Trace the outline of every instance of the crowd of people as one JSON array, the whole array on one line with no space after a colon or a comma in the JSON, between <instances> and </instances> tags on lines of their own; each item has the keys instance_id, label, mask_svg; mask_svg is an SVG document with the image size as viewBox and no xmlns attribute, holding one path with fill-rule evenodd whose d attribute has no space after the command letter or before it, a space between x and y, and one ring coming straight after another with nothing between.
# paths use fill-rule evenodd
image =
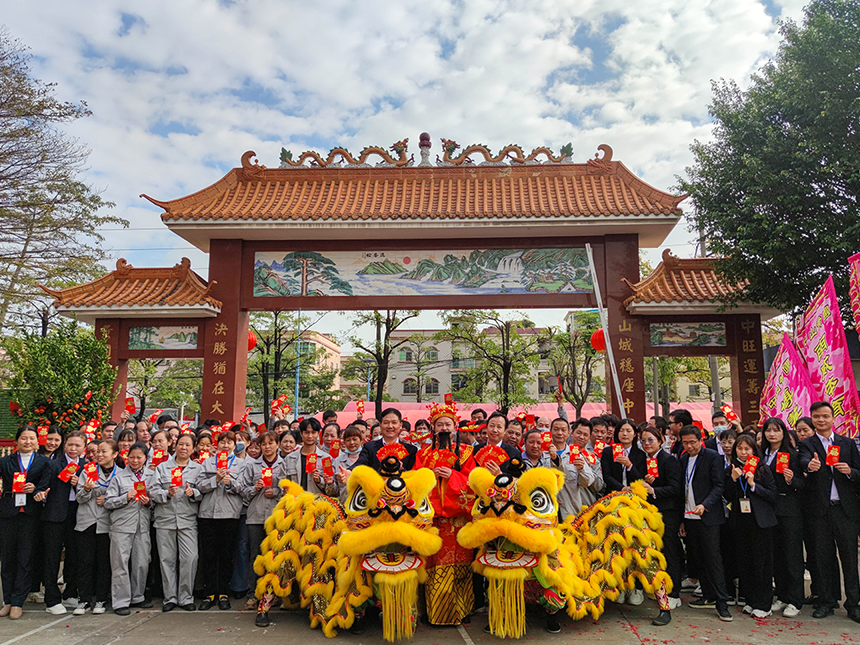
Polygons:
<instances>
[{"instance_id":1,"label":"crowd of people","mask_svg":"<svg viewBox=\"0 0 860 645\"><path fill-rule=\"evenodd\" d=\"M732 620L731 605L759 619L776 612L794 618L808 603L816 620L833 614L845 592L844 608L851 619L860 623L860 582L858 578L858 534L860 530L860 455L854 442L833 432L833 410L828 402L818 402L790 429L780 418L768 418L761 427L742 427L722 412L714 413L712 437L683 409L638 423L609 414L570 422L560 405L557 419L472 410L470 419L459 422L453 414L439 414L409 423L394 406L379 413L379 420L358 417L345 424L330 410L317 419L288 420L278 409L268 424L207 422L195 428L184 428L168 414L149 422L125 418L103 424L97 438L51 426L43 437L30 425L18 429L16 451L0 460L0 563L3 591L2 616L19 619L25 600L43 601L49 614L102 614L110 606L117 615L128 615L132 608L153 608L153 598L162 597L162 611L230 609L232 600L241 600L248 609L256 608L254 562L265 535L264 523L282 496L279 481L285 477L309 491L345 500L348 475L358 465L380 468L377 452L387 444L399 443L406 448L403 469L422 468L422 447L449 448L458 455L494 445L527 467L562 469L565 482L558 498L560 519L577 513L603 496L641 482L665 521L663 552L673 584L668 610L681 607L680 592L691 592L690 608L713 608L722 620ZM428 576L446 577L445 594L427 593L425 620L432 625L459 624L483 605L482 583L467 569L473 555L449 539L444 548L444 561L428 560ZM452 536L468 519L468 510L437 495L430 498L437 516L433 523ZM452 497L467 488L465 459L432 467ZM641 589L632 589L615 601L636 605L646 601ZM547 611L547 630L560 630L553 612ZM654 624L667 624L671 614L662 608ZM268 624L267 611L257 611L257 624ZM806 574L811 577L811 596L804 594Z\"/></svg>"}]
</instances>

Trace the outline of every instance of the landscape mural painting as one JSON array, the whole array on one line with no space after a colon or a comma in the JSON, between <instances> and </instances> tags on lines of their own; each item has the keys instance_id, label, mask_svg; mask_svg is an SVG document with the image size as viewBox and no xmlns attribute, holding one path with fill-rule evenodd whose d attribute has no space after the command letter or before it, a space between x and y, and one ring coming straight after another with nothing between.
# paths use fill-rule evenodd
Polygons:
<instances>
[{"instance_id":1,"label":"landscape mural painting","mask_svg":"<svg viewBox=\"0 0 860 645\"><path fill-rule=\"evenodd\" d=\"M302 296L374 296L382 293L394 296L437 295L476 295L549 293L584 293L594 291L585 248L557 248L551 249L429 250L362 252L336 251L322 253L310 251L281 252L256 252L253 291L255 297Z\"/></svg>"},{"instance_id":2,"label":"landscape mural painting","mask_svg":"<svg viewBox=\"0 0 860 645\"><path fill-rule=\"evenodd\" d=\"M191 326L159 326L155 327L143 326L137 326L129 328L129 337L128 350L193 350L197 348L198 340L198 326Z\"/></svg>"},{"instance_id":3,"label":"landscape mural painting","mask_svg":"<svg viewBox=\"0 0 860 645\"><path fill-rule=\"evenodd\" d=\"M650 328L651 347L686 347L709 346L726 346L726 328L724 323L712 322L703 322L699 323L651 323Z\"/></svg>"}]
</instances>

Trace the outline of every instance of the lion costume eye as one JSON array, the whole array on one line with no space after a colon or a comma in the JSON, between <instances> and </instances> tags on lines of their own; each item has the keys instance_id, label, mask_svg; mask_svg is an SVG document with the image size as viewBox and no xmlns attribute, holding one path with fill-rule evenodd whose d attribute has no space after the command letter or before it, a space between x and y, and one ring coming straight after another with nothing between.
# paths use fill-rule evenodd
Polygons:
<instances>
[{"instance_id":1,"label":"lion costume eye","mask_svg":"<svg viewBox=\"0 0 860 645\"><path fill-rule=\"evenodd\" d=\"M541 514L550 514L554 512L555 508L551 497L545 490L538 488L530 493L530 504L534 513Z\"/></svg>"},{"instance_id":2,"label":"lion costume eye","mask_svg":"<svg viewBox=\"0 0 860 645\"><path fill-rule=\"evenodd\" d=\"M367 497L363 489L358 488L349 500L348 511L354 513L358 513L367 511Z\"/></svg>"},{"instance_id":3,"label":"lion costume eye","mask_svg":"<svg viewBox=\"0 0 860 645\"><path fill-rule=\"evenodd\" d=\"M429 515L433 513L433 509L428 497L423 497L419 505L417 510L420 515L425 516Z\"/></svg>"}]
</instances>

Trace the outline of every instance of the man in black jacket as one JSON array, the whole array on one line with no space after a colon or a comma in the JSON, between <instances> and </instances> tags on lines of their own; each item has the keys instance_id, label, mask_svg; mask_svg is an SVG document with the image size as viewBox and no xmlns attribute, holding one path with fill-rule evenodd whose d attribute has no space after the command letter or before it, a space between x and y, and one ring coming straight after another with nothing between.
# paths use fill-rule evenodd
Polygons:
<instances>
[{"instance_id":1,"label":"man in black jacket","mask_svg":"<svg viewBox=\"0 0 860 645\"><path fill-rule=\"evenodd\" d=\"M726 588L720 548L720 526L726 521L722 497L725 485L724 461L717 453L703 447L701 430L693 425L686 425L679 431L679 438L684 450L680 463L683 476L685 508L681 534L686 534L689 549L700 559L695 570L701 572L702 598L689 603L689 607L698 608L715 607L720 619L727 622L733 619L728 607L729 596Z\"/></svg>"},{"instance_id":2,"label":"man in black jacket","mask_svg":"<svg viewBox=\"0 0 860 645\"><path fill-rule=\"evenodd\" d=\"M837 566L837 549L842 566L846 599L844 606L851 620L860 623L860 578L858 574L858 534L860 530L860 502L858 498L858 484L860 480L860 455L853 441L833 432L834 419L832 405L820 400L809 407L816 433L799 444L802 470L806 473L807 503L806 512L817 518L813 525L817 569L820 580L815 582L819 601L813 612L813 618L823 618L832 614L841 597L839 570ZM838 450L838 461L833 465L827 465L828 452Z\"/></svg>"},{"instance_id":3,"label":"man in black jacket","mask_svg":"<svg viewBox=\"0 0 860 645\"><path fill-rule=\"evenodd\" d=\"M351 470L360 465L366 465L378 471L382 468L376 452L385 445L398 443L402 427L402 415L395 407L383 410L380 422L381 438L369 442L364 445L359 456L349 470ZM414 469L417 449L414 445L407 443L402 443L408 454L401 462L401 466L404 471Z\"/></svg>"},{"instance_id":4,"label":"man in black jacket","mask_svg":"<svg viewBox=\"0 0 860 645\"><path fill-rule=\"evenodd\" d=\"M75 489L83 463L81 456L85 449L86 435L82 432L76 431L69 434L64 443L64 455L50 462L51 478L48 490L40 495L45 504L41 518L44 554L44 581L46 612L56 615L66 614L66 607L75 608L78 604L77 581L77 538L75 532L77 505ZM58 584L59 569L64 547L66 553L63 570L65 586L62 596ZM67 477L62 473L71 465L75 466L74 474Z\"/></svg>"},{"instance_id":5,"label":"man in black jacket","mask_svg":"<svg viewBox=\"0 0 860 645\"><path fill-rule=\"evenodd\" d=\"M486 428L488 439L487 443L480 443L475 446L474 453L475 455L483 448L487 446L496 446L500 448L508 455L509 459L499 467L500 472L507 473L508 465L511 459L522 459L522 453L516 448L504 442L503 437L507 423L507 419L505 415L497 411L491 414L487 421L487 428ZM494 465L489 465L491 472L494 470Z\"/></svg>"}]
</instances>

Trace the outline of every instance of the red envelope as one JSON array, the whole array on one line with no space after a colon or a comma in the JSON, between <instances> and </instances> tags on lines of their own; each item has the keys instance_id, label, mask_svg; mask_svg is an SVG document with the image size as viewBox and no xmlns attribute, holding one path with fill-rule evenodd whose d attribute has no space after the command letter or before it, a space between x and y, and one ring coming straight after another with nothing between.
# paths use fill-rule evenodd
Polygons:
<instances>
[{"instance_id":1,"label":"red envelope","mask_svg":"<svg viewBox=\"0 0 860 645\"><path fill-rule=\"evenodd\" d=\"M322 462L323 468L323 472L325 476L332 477L334 473L331 457L323 457Z\"/></svg>"},{"instance_id":2,"label":"red envelope","mask_svg":"<svg viewBox=\"0 0 860 645\"><path fill-rule=\"evenodd\" d=\"M597 441L594 443L595 453L598 458L602 455L602 454L606 446L605 442L601 441Z\"/></svg>"},{"instance_id":3,"label":"red envelope","mask_svg":"<svg viewBox=\"0 0 860 645\"><path fill-rule=\"evenodd\" d=\"M356 409L358 413L362 413L363 414L365 410L365 404L363 400L361 400L356 402Z\"/></svg>"},{"instance_id":4,"label":"red envelope","mask_svg":"<svg viewBox=\"0 0 860 645\"><path fill-rule=\"evenodd\" d=\"M743 471L744 474L749 473L755 473L755 471L759 462L759 458L755 456L750 456L747 460L744 466Z\"/></svg>"},{"instance_id":5,"label":"red envelope","mask_svg":"<svg viewBox=\"0 0 860 645\"><path fill-rule=\"evenodd\" d=\"M216 469L219 470L228 469L228 451L219 451L217 454Z\"/></svg>"},{"instance_id":6,"label":"red envelope","mask_svg":"<svg viewBox=\"0 0 860 645\"><path fill-rule=\"evenodd\" d=\"M127 397L125 400L125 411L133 415L136 411L136 406L133 397Z\"/></svg>"},{"instance_id":7,"label":"red envelope","mask_svg":"<svg viewBox=\"0 0 860 645\"><path fill-rule=\"evenodd\" d=\"M648 458L646 464L647 462L647 474L652 476L656 478L659 477L659 472L658 463L656 458Z\"/></svg>"},{"instance_id":8,"label":"red envelope","mask_svg":"<svg viewBox=\"0 0 860 645\"><path fill-rule=\"evenodd\" d=\"M541 451L548 451L550 447L551 443L551 433L548 431L541 431Z\"/></svg>"},{"instance_id":9,"label":"red envelope","mask_svg":"<svg viewBox=\"0 0 860 645\"><path fill-rule=\"evenodd\" d=\"M210 451L204 451L206 450L199 452L199 458L198 460L201 464L208 459L211 455Z\"/></svg>"},{"instance_id":10,"label":"red envelope","mask_svg":"<svg viewBox=\"0 0 860 645\"><path fill-rule=\"evenodd\" d=\"M335 459L339 456L341 444L341 439L335 439L331 441L329 453L331 458Z\"/></svg>"},{"instance_id":11,"label":"red envelope","mask_svg":"<svg viewBox=\"0 0 860 645\"><path fill-rule=\"evenodd\" d=\"M261 477L264 487L271 487L273 480L272 468L268 467L262 469Z\"/></svg>"},{"instance_id":12,"label":"red envelope","mask_svg":"<svg viewBox=\"0 0 860 645\"><path fill-rule=\"evenodd\" d=\"M37 428L38 440L38 445L46 445L46 441L49 430L49 426L40 426Z\"/></svg>"},{"instance_id":13,"label":"red envelope","mask_svg":"<svg viewBox=\"0 0 860 645\"><path fill-rule=\"evenodd\" d=\"M561 376L557 376L558 382L558 391L563 394L563 392L562 381Z\"/></svg>"},{"instance_id":14,"label":"red envelope","mask_svg":"<svg viewBox=\"0 0 860 645\"><path fill-rule=\"evenodd\" d=\"M125 460L126 462L129 451L129 449L124 449L120 451L120 457L121 457L124 462Z\"/></svg>"},{"instance_id":15,"label":"red envelope","mask_svg":"<svg viewBox=\"0 0 860 645\"><path fill-rule=\"evenodd\" d=\"M149 418L149 422L155 424L159 416L163 413L164 409L158 409L160 410L156 410L153 414L151 414Z\"/></svg>"},{"instance_id":16,"label":"red envelope","mask_svg":"<svg viewBox=\"0 0 860 645\"><path fill-rule=\"evenodd\" d=\"M436 451L437 455L435 466L438 467L444 467L451 468L457 461L457 457L455 453L447 449L441 449Z\"/></svg>"},{"instance_id":17,"label":"red envelope","mask_svg":"<svg viewBox=\"0 0 860 645\"><path fill-rule=\"evenodd\" d=\"M152 457L152 465L156 466L166 461L168 458L166 451L162 449L158 449L153 452Z\"/></svg>"},{"instance_id":18,"label":"red envelope","mask_svg":"<svg viewBox=\"0 0 860 645\"><path fill-rule=\"evenodd\" d=\"M526 431L530 430L535 428L536 426L535 416L532 414L528 414L525 418Z\"/></svg>"},{"instance_id":19,"label":"red envelope","mask_svg":"<svg viewBox=\"0 0 860 645\"><path fill-rule=\"evenodd\" d=\"M738 420L738 417L729 404L723 404L720 409L723 413L728 421L731 422Z\"/></svg>"},{"instance_id":20,"label":"red envelope","mask_svg":"<svg viewBox=\"0 0 860 645\"><path fill-rule=\"evenodd\" d=\"M171 470L171 485L178 487L183 487L183 472L181 467L176 467Z\"/></svg>"},{"instance_id":21,"label":"red envelope","mask_svg":"<svg viewBox=\"0 0 860 645\"><path fill-rule=\"evenodd\" d=\"M94 462L90 462L84 466L84 470L87 476L90 481L97 481L98 477L98 465Z\"/></svg>"},{"instance_id":22,"label":"red envelope","mask_svg":"<svg viewBox=\"0 0 860 645\"><path fill-rule=\"evenodd\" d=\"M826 457L826 466L832 466L839 462L840 446L833 445L828 449Z\"/></svg>"},{"instance_id":23,"label":"red envelope","mask_svg":"<svg viewBox=\"0 0 860 645\"><path fill-rule=\"evenodd\" d=\"M451 405L453 402L453 397L452 393L446 393L444 396L444 401L446 405Z\"/></svg>"},{"instance_id":24,"label":"red envelope","mask_svg":"<svg viewBox=\"0 0 860 645\"><path fill-rule=\"evenodd\" d=\"M617 459L619 457L623 454L623 446L620 444L612 444L613 459Z\"/></svg>"},{"instance_id":25,"label":"red envelope","mask_svg":"<svg viewBox=\"0 0 860 645\"><path fill-rule=\"evenodd\" d=\"M140 499L147 495L146 485L144 481L136 481L133 486L136 493L135 498Z\"/></svg>"},{"instance_id":26,"label":"red envelope","mask_svg":"<svg viewBox=\"0 0 860 645\"><path fill-rule=\"evenodd\" d=\"M573 464L574 460L581 456L582 453L581 448L578 444L571 444L570 451L569 462Z\"/></svg>"},{"instance_id":27,"label":"red envelope","mask_svg":"<svg viewBox=\"0 0 860 645\"><path fill-rule=\"evenodd\" d=\"M317 454L309 454L306 459L306 463L305 472L310 474L316 470L317 462Z\"/></svg>"},{"instance_id":28,"label":"red envelope","mask_svg":"<svg viewBox=\"0 0 860 645\"><path fill-rule=\"evenodd\" d=\"M377 452L377 458L380 462L389 456L394 456L402 461L409 454L406 448L401 443L393 443L382 446Z\"/></svg>"},{"instance_id":29,"label":"red envelope","mask_svg":"<svg viewBox=\"0 0 860 645\"><path fill-rule=\"evenodd\" d=\"M68 483L72 476L76 475L78 468L78 464L69 463L58 475L58 479L66 483Z\"/></svg>"},{"instance_id":30,"label":"red envelope","mask_svg":"<svg viewBox=\"0 0 860 645\"><path fill-rule=\"evenodd\" d=\"M24 493L24 486L26 482L26 472L17 472L13 474L12 493Z\"/></svg>"},{"instance_id":31,"label":"red envelope","mask_svg":"<svg viewBox=\"0 0 860 645\"><path fill-rule=\"evenodd\" d=\"M585 450L584 455L589 464L594 465L597 463L598 457L599 456L594 453L590 453L586 451Z\"/></svg>"},{"instance_id":32,"label":"red envelope","mask_svg":"<svg viewBox=\"0 0 860 645\"><path fill-rule=\"evenodd\" d=\"M789 464L789 454L785 452L778 452L776 456L776 472L781 473L785 472L788 468Z\"/></svg>"},{"instance_id":33,"label":"red envelope","mask_svg":"<svg viewBox=\"0 0 860 645\"><path fill-rule=\"evenodd\" d=\"M476 461L484 468L490 462L500 465L509 459L508 455L500 446L486 446L481 448L475 456Z\"/></svg>"},{"instance_id":34,"label":"red envelope","mask_svg":"<svg viewBox=\"0 0 860 645\"><path fill-rule=\"evenodd\" d=\"M251 407L247 407L243 415L240 420L240 424L241 423L247 420L250 413L252 409Z\"/></svg>"}]
</instances>

